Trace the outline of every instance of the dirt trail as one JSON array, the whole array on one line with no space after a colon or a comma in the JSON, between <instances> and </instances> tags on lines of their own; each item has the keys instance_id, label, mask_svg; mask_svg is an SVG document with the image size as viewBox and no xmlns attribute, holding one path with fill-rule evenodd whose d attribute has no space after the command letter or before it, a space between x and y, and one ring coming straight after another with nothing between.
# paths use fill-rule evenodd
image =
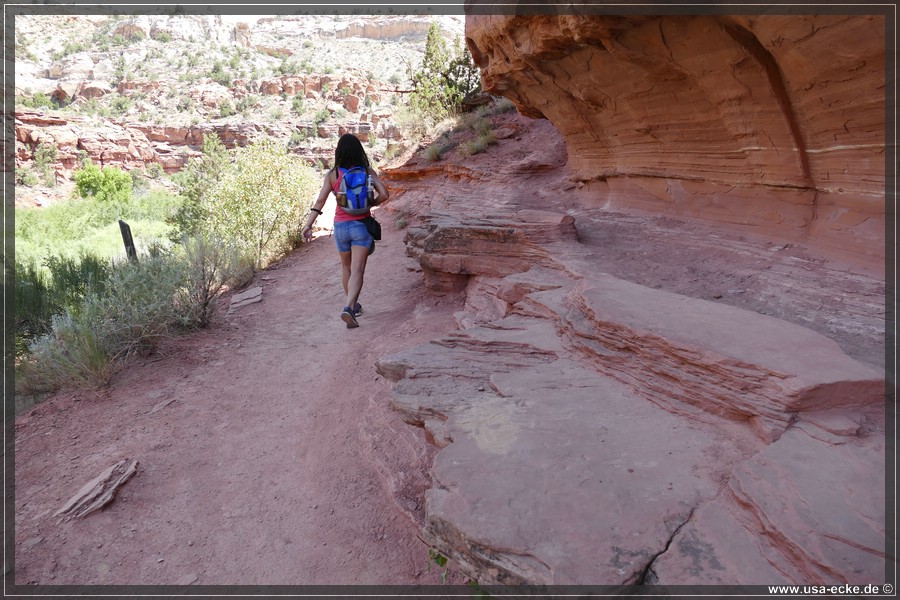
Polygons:
<instances>
[{"instance_id":1,"label":"dirt trail","mask_svg":"<svg viewBox=\"0 0 900 600\"><path fill-rule=\"evenodd\" d=\"M221 317L211 328L165 343L158 353L118 373L104 393L59 393L16 419L15 584L281 585L286 584L440 584L438 568L429 569L428 547L417 538L417 521L423 518L422 496L434 450L420 430L403 423L388 405L391 385L376 374L373 363L379 356L429 340L453 327L452 315L464 298L425 294L415 261L405 256L402 234L383 211L384 237L370 261L361 301L364 307L360 329L348 330L338 316L342 303L339 263L331 236L320 237L297 251L276 267L257 276L263 300ZM120 459L138 460L138 473L122 487L111 506L86 518L58 524L52 515L87 482Z\"/></svg>"}]
</instances>

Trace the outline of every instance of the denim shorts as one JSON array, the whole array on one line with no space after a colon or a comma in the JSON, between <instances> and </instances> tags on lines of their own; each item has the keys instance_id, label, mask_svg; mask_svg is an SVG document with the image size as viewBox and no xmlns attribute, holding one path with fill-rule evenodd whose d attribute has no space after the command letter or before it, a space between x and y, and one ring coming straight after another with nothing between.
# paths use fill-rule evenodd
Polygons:
<instances>
[{"instance_id":1,"label":"denim shorts","mask_svg":"<svg viewBox=\"0 0 900 600\"><path fill-rule=\"evenodd\" d=\"M334 223L334 238L339 252L349 252L353 245L369 248L373 239L369 233L364 222L360 220L354 220L352 221L338 222Z\"/></svg>"}]
</instances>

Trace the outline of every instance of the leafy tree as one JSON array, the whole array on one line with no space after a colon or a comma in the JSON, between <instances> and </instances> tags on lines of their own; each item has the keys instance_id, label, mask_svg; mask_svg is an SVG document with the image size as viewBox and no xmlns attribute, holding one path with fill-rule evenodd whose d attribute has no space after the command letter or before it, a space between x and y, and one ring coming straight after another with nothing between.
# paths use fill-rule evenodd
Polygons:
<instances>
[{"instance_id":1,"label":"leafy tree","mask_svg":"<svg viewBox=\"0 0 900 600\"><path fill-rule=\"evenodd\" d=\"M312 203L318 183L315 172L288 154L286 146L269 139L264 138L236 151L234 163L227 167L202 200L203 226L211 239L231 240L240 245L243 252L254 257L254 267L260 268L270 254L279 252L290 241L291 233L295 232L302 216Z\"/></svg>"},{"instance_id":2,"label":"leafy tree","mask_svg":"<svg viewBox=\"0 0 900 600\"><path fill-rule=\"evenodd\" d=\"M445 81L445 85L448 90L448 98L453 106L458 108L464 100L468 99L481 91L481 81L480 72L467 48L462 43L461 38L457 37L454 46L454 57L450 62L443 74Z\"/></svg>"},{"instance_id":3,"label":"leafy tree","mask_svg":"<svg viewBox=\"0 0 900 600\"><path fill-rule=\"evenodd\" d=\"M419 69L409 75L415 91L410 95L410 103L413 109L430 120L437 121L458 112L464 99L478 91L480 87L480 75L467 50L458 37L452 50L448 48L437 23L432 21L428 32L423 60Z\"/></svg>"},{"instance_id":4,"label":"leafy tree","mask_svg":"<svg viewBox=\"0 0 900 600\"><path fill-rule=\"evenodd\" d=\"M202 204L204 197L218 180L230 161L229 153L219 137L214 133L205 137L201 156L190 159L187 165L172 178L180 186L180 193L184 199L183 203L166 222L174 227L170 237L173 242L179 242L184 235L193 235L198 232L203 215Z\"/></svg>"}]
</instances>

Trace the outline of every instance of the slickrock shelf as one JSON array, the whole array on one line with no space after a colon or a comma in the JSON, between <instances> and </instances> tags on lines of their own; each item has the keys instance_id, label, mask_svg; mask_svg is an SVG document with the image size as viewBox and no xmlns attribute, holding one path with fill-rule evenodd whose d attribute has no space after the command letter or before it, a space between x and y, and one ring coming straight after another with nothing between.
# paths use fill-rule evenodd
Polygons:
<instances>
[{"instance_id":1,"label":"slickrock shelf","mask_svg":"<svg viewBox=\"0 0 900 600\"><path fill-rule=\"evenodd\" d=\"M409 422L423 425L442 449L433 466L434 485L427 495L426 532L428 539L484 582L562 584L790 582L800 572L811 581L835 580L861 581L879 576L884 505L872 497L861 504L853 499L864 490L883 490L883 464L874 458L883 442L876 432L885 383L882 374L846 356L834 342L811 330L746 310L644 287L599 273L582 273L578 279L549 270L515 274L514 289L534 289L509 306L510 315L454 332L434 342L379 360L377 370L394 382L393 403ZM828 467L809 474L807 456ZM720 523L744 533L722 537ZM478 316L460 313L458 320L474 324ZM842 525L845 510L860 526Z\"/></svg>"}]
</instances>

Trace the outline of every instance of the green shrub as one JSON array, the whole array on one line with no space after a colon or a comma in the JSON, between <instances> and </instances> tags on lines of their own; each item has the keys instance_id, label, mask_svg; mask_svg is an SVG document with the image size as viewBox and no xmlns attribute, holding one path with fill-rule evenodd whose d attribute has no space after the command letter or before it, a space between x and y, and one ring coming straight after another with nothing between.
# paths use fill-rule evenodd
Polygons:
<instances>
[{"instance_id":1,"label":"green shrub","mask_svg":"<svg viewBox=\"0 0 900 600\"><path fill-rule=\"evenodd\" d=\"M209 76L212 80L225 87L231 87L233 84L233 80L230 74L225 71L223 64L219 61L215 61L215 62Z\"/></svg>"},{"instance_id":2,"label":"green shrub","mask_svg":"<svg viewBox=\"0 0 900 600\"><path fill-rule=\"evenodd\" d=\"M110 203L126 203L130 201L132 196L132 179L128 174L115 167L104 167L100 169L91 162L79 170L75 171L73 176L76 183L76 191L82 198L93 197L101 202Z\"/></svg>"},{"instance_id":3,"label":"green shrub","mask_svg":"<svg viewBox=\"0 0 900 600\"><path fill-rule=\"evenodd\" d=\"M33 62L37 62L38 60L37 56L29 49L30 42L25 35L16 36L14 53L15 53L14 59L17 61L26 60Z\"/></svg>"},{"instance_id":4,"label":"green shrub","mask_svg":"<svg viewBox=\"0 0 900 600\"><path fill-rule=\"evenodd\" d=\"M90 49L86 44L70 40L65 42L62 48L56 51L51 54L51 60L55 62L66 56Z\"/></svg>"},{"instance_id":5,"label":"green shrub","mask_svg":"<svg viewBox=\"0 0 900 600\"><path fill-rule=\"evenodd\" d=\"M137 168L135 168L128 171L129 176L131 177L132 189L133 192L144 192L147 188L147 182L141 170Z\"/></svg>"},{"instance_id":6,"label":"green shrub","mask_svg":"<svg viewBox=\"0 0 900 600\"><path fill-rule=\"evenodd\" d=\"M52 99L42 92L38 92L31 96L23 96L20 98L17 97L17 101L23 106L31 108L53 108L57 105L52 100Z\"/></svg>"},{"instance_id":7,"label":"green shrub","mask_svg":"<svg viewBox=\"0 0 900 600\"><path fill-rule=\"evenodd\" d=\"M170 33L166 31L157 31L152 37L157 41L164 43L168 43L173 39Z\"/></svg>"},{"instance_id":8,"label":"green shrub","mask_svg":"<svg viewBox=\"0 0 900 600\"><path fill-rule=\"evenodd\" d=\"M303 130L293 130L290 138L287 144L289 148L297 147L304 143L307 139L307 133L305 129Z\"/></svg>"},{"instance_id":9,"label":"green shrub","mask_svg":"<svg viewBox=\"0 0 900 600\"><path fill-rule=\"evenodd\" d=\"M225 118L232 115L236 114L236 110L230 100L225 100L219 107L219 118Z\"/></svg>"},{"instance_id":10,"label":"green shrub","mask_svg":"<svg viewBox=\"0 0 900 600\"><path fill-rule=\"evenodd\" d=\"M313 127L316 128L320 125L326 122L331 118L331 114L328 110L323 108L317 111L313 119Z\"/></svg>"},{"instance_id":11,"label":"green shrub","mask_svg":"<svg viewBox=\"0 0 900 600\"><path fill-rule=\"evenodd\" d=\"M133 100L127 96L117 95L113 99L111 105L111 110L114 115L124 115L133 105Z\"/></svg>"},{"instance_id":12,"label":"green shrub","mask_svg":"<svg viewBox=\"0 0 900 600\"><path fill-rule=\"evenodd\" d=\"M23 389L48 390L72 384L96 387L106 385L116 365L137 353L144 354L153 350L161 339L175 329L192 326L193 308L179 300L179 293L185 286L187 275L185 261L172 254L154 250L142 256L135 262L125 261L112 266L103 290L87 292L76 311L70 310L51 319L51 330L30 345L28 358L22 364Z\"/></svg>"},{"instance_id":13,"label":"green shrub","mask_svg":"<svg viewBox=\"0 0 900 600\"><path fill-rule=\"evenodd\" d=\"M20 363L16 378L16 392L22 394L52 391L68 385L95 387L107 384L112 374L112 364L89 320L78 318L67 312L53 317L51 332L40 337L30 344L27 356Z\"/></svg>"},{"instance_id":14,"label":"green shrub","mask_svg":"<svg viewBox=\"0 0 900 600\"><path fill-rule=\"evenodd\" d=\"M96 98L92 98L82 102L78 106L78 112L89 115L97 114L100 110L100 106L98 101Z\"/></svg>"},{"instance_id":15,"label":"green shrub","mask_svg":"<svg viewBox=\"0 0 900 600\"><path fill-rule=\"evenodd\" d=\"M32 261L25 262L17 261L14 266L15 280L15 316L16 338L16 357L23 355L31 341L49 330L51 317L58 311L53 305L49 291L48 277L45 271L41 269Z\"/></svg>"},{"instance_id":16,"label":"green shrub","mask_svg":"<svg viewBox=\"0 0 900 600\"><path fill-rule=\"evenodd\" d=\"M280 64L275 69L275 74L283 76L295 75L300 73L301 68L293 58L284 58Z\"/></svg>"},{"instance_id":17,"label":"green shrub","mask_svg":"<svg viewBox=\"0 0 900 600\"><path fill-rule=\"evenodd\" d=\"M17 347L20 354L24 344L49 331L52 317L68 310L75 312L86 293L102 289L108 276L108 266L104 260L82 250L78 258L52 256L45 259L42 269L32 258L15 261L15 287L16 293L15 314Z\"/></svg>"},{"instance_id":18,"label":"green shrub","mask_svg":"<svg viewBox=\"0 0 900 600\"><path fill-rule=\"evenodd\" d=\"M298 115L302 115L304 110L305 98L301 95L297 94L299 95L295 95L292 101L292 110Z\"/></svg>"},{"instance_id":19,"label":"green shrub","mask_svg":"<svg viewBox=\"0 0 900 600\"><path fill-rule=\"evenodd\" d=\"M152 179L157 179L161 177L164 173L164 169L160 163L151 163L146 166L146 176Z\"/></svg>"},{"instance_id":20,"label":"green shrub","mask_svg":"<svg viewBox=\"0 0 900 600\"><path fill-rule=\"evenodd\" d=\"M259 96L251 94L243 97L239 99L236 106L236 110L241 113L244 114L254 107L259 101Z\"/></svg>"},{"instance_id":21,"label":"green shrub","mask_svg":"<svg viewBox=\"0 0 900 600\"><path fill-rule=\"evenodd\" d=\"M116 62L116 63L112 80L113 83L117 83L128 79L129 74L129 70L124 55L120 55Z\"/></svg>"},{"instance_id":22,"label":"green shrub","mask_svg":"<svg viewBox=\"0 0 900 600\"><path fill-rule=\"evenodd\" d=\"M48 142L40 142L37 146L34 152L34 160L35 166L42 174L47 175L51 165L56 162L58 155L58 149L56 145Z\"/></svg>"},{"instance_id":23,"label":"green shrub","mask_svg":"<svg viewBox=\"0 0 900 600\"><path fill-rule=\"evenodd\" d=\"M27 187L36 187L40 182L39 177L28 167L21 167L15 166L15 184Z\"/></svg>"},{"instance_id":24,"label":"green shrub","mask_svg":"<svg viewBox=\"0 0 900 600\"><path fill-rule=\"evenodd\" d=\"M185 95L181 95L176 104L176 110L179 112L186 112L192 110L194 106L194 102L193 99Z\"/></svg>"}]
</instances>

